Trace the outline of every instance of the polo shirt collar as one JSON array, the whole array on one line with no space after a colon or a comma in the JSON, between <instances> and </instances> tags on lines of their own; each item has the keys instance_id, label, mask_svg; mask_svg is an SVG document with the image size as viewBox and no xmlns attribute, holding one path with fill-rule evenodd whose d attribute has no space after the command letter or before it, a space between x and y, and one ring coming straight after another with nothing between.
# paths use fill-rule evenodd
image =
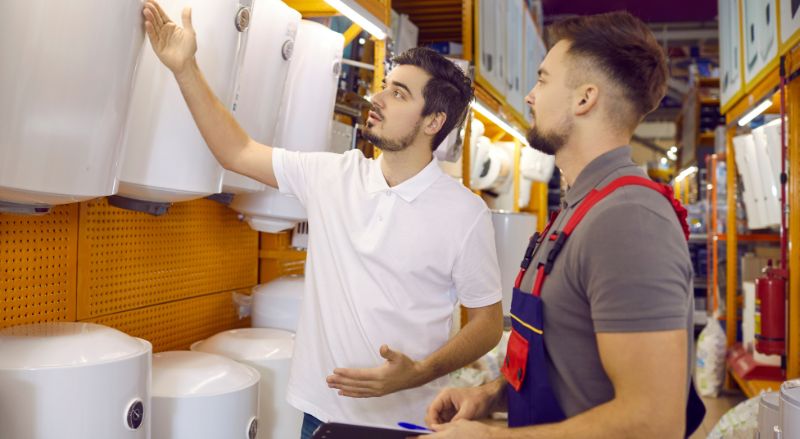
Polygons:
<instances>
[{"instance_id":1,"label":"polo shirt collar","mask_svg":"<svg viewBox=\"0 0 800 439\"><path fill-rule=\"evenodd\" d=\"M394 187L389 187L383 174L381 168L381 164L383 156L379 156L376 160L373 161L369 178L367 182L367 192L372 193L389 190L396 194L408 203L412 202L435 182L439 178L444 174L439 165L437 160L434 156L429 164L414 176Z\"/></svg>"},{"instance_id":2,"label":"polo shirt collar","mask_svg":"<svg viewBox=\"0 0 800 439\"><path fill-rule=\"evenodd\" d=\"M632 148L629 146L622 146L607 152L599 156L593 160L584 168L576 179L574 183L567 191L565 195L565 201L569 207L573 207L585 197L591 190L595 188L612 173L621 168L629 166L635 166L631 159Z\"/></svg>"}]
</instances>

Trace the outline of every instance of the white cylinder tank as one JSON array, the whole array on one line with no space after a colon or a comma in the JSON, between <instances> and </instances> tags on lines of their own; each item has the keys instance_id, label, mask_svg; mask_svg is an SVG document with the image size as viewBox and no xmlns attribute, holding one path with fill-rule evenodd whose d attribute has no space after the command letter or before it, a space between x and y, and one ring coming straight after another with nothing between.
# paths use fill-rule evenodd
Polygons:
<instances>
[{"instance_id":1,"label":"white cylinder tank","mask_svg":"<svg viewBox=\"0 0 800 439\"><path fill-rule=\"evenodd\" d=\"M343 35L315 22L303 20L300 24L295 42L293 55L282 100L273 146L299 151L328 151L330 147L330 135L342 58L344 39ZM264 192L236 195L230 207L242 213L250 226L256 230L273 233L291 228L308 216L297 199L280 194L275 189L267 188Z\"/></svg>"},{"instance_id":2,"label":"white cylinder tank","mask_svg":"<svg viewBox=\"0 0 800 439\"><path fill-rule=\"evenodd\" d=\"M780 427L783 439L789 439L800 438L800 380L796 379L782 383L780 391Z\"/></svg>"},{"instance_id":3,"label":"white cylinder tank","mask_svg":"<svg viewBox=\"0 0 800 439\"><path fill-rule=\"evenodd\" d=\"M305 284L305 276L285 276L253 288L252 298L252 326L259 328L276 328L296 332L299 319Z\"/></svg>"},{"instance_id":4,"label":"white cylinder tank","mask_svg":"<svg viewBox=\"0 0 800 439\"><path fill-rule=\"evenodd\" d=\"M533 214L498 211L492 211L492 218L495 234L495 241L500 269L503 299L502 303L504 315L509 315L514 284L519 271L521 262L523 258L531 236L536 232L537 222L537 217Z\"/></svg>"},{"instance_id":5,"label":"white cylinder tank","mask_svg":"<svg viewBox=\"0 0 800 439\"><path fill-rule=\"evenodd\" d=\"M152 400L153 412L152 423L153 439L255 439L259 422L257 418L259 373L252 368L224 357L200 352L180 351L171 351L153 354L152 389Z\"/></svg>"},{"instance_id":6,"label":"white cylinder tank","mask_svg":"<svg viewBox=\"0 0 800 439\"><path fill-rule=\"evenodd\" d=\"M272 145L282 97L288 71L294 48L294 42L301 17L300 13L278 0L254 0L252 15L240 70L237 91L232 108L234 115L245 131L257 142L268 145ZM243 193L260 191L266 188L264 184L249 178L226 170L223 179L223 193Z\"/></svg>"},{"instance_id":7,"label":"white cylinder tank","mask_svg":"<svg viewBox=\"0 0 800 439\"><path fill-rule=\"evenodd\" d=\"M79 0L67 2L53 2L48 0L6 1L0 19L0 150L0 211L24 213L46 213L51 205L71 203L113 194L116 190L123 135L128 111L134 72L144 37L141 0L102 1L98 0Z\"/></svg>"},{"instance_id":8,"label":"white cylinder tank","mask_svg":"<svg viewBox=\"0 0 800 439\"><path fill-rule=\"evenodd\" d=\"M148 42L137 70L120 180L119 195L129 199L166 203L190 200L221 192L223 169L212 154L199 132L171 72L159 61ZM237 72L237 56L244 36L236 27L249 19L249 1L229 0L164 0L160 4L171 19L180 21L183 6L192 7L192 18L197 37L198 50L196 56L199 65L212 90L226 106L230 106Z\"/></svg>"},{"instance_id":9,"label":"white cylinder tank","mask_svg":"<svg viewBox=\"0 0 800 439\"><path fill-rule=\"evenodd\" d=\"M758 431L760 435L760 438L767 438L771 439L775 426L780 426L779 399L779 392L765 392L760 395L757 418L758 422Z\"/></svg>"},{"instance_id":10,"label":"white cylinder tank","mask_svg":"<svg viewBox=\"0 0 800 439\"><path fill-rule=\"evenodd\" d=\"M90 323L59 322L27 325L12 327L0 331L0 438L51 439L70 438L93 439L146 439L150 437L150 385L151 345L145 340L134 338L114 329Z\"/></svg>"},{"instance_id":11,"label":"white cylinder tank","mask_svg":"<svg viewBox=\"0 0 800 439\"><path fill-rule=\"evenodd\" d=\"M259 390L259 439L274 439L293 438L298 436L302 425L303 413L288 404L286 397L290 366L294 343L294 334L279 329L253 328L245 328L226 331L192 345L192 350L225 356L255 368L261 375Z\"/></svg>"}]
</instances>

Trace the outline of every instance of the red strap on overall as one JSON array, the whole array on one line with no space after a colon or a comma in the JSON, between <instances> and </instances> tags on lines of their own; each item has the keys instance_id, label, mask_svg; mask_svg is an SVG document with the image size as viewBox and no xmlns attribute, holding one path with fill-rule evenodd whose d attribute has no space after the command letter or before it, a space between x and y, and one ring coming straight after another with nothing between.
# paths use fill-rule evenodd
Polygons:
<instances>
[{"instance_id":1,"label":"red strap on overall","mask_svg":"<svg viewBox=\"0 0 800 439\"><path fill-rule=\"evenodd\" d=\"M674 196L673 190L670 186L654 182L647 178L636 176L625 176L615 180L601 189L593 189L580 204L561 232L550 236L550 240L555 241L549 252L545 263L540 263L538 267L535 282L531 293L537 297L541 295L541 291L545 278L550 272L557 257L571 234L592 207L619 188L625 186L637 185L646 187L661 193L671 204L678 218L684 233L685 239L689 239L689 228L686 221L687 211ZM519 288L527 267L523 267L518 276L514 287ZM549 224L545 234L549 232Z\"/></svg>"}]
</instances>

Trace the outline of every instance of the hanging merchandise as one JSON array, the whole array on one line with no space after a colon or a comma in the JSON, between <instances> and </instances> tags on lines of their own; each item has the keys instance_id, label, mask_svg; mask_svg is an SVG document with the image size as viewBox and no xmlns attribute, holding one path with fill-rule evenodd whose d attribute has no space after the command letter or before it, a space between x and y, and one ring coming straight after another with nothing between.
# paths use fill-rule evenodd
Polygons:
<instances>
[{"instance_id":1,"label":"hanging merchandise","mask_svg":"<svg viewBox=\"0 0 800 439\"><path fill-rule=\"evenodd\" d=\"M497 193L501 193L507 191L512 180L513 174L513 159L508 150L508 144L511 142L497 142L493 144L485 136L478 139L474 162L473 163L471 176L472 181L471 188L481 190L489 190ZM513 151L513 142L511 146Z\"/></svg>"},{"instance_id":2,"label":"hanging merchandise","mask_svg":"<svg viewBox=\"0 0 800 439\"><path fill-rule=\"evenodd\" d=\"M252 368L222 356L199 352L183 351L172 351L153 354L152 385L152 438L187 439L255 439L259 428L258 411L258 389L260 374Z\"/></svg>"},{"instance_id":3,"label":"hanging merchandise","mask_svg":"<svg viewBox=\"0 0 800 439\"><path fill-rule=\"evenodd\" d=\"M698 337L696 351L696 363L694 371L694 382L699 396L717 397L724 381L726 366L725 360L726 348L726 336L719 323L718 316L715 312L714 318L709 318L705 326Z\"/></svg>"},{"instance_id":4,"label":"hanging merchandise","mask_svg":"<svg viewBox=\"0 0 800 439\"><path fill-rule=\"evenodd\" d=\"M505 78L507 87L506 102L521 115L524 114L526 105L524 99L528 91L523 75L524 69L524 26L523 17L527 15L522 0L506 0L505 44L507 61Z\"/></svg>"},{"instance_id":5,"label":"hanging merchandise","mask_svg":"<svg viewBox=\"0 0 800 439\"><path fill-rule=\"evenodd\" d=\"M158 59L151 47L146 47L137 71L119 187L119 196L110 198L109 202L114 205L155 214L165 213L170 203L195 199L220 192L223 170L209 149L196 126L172 73ZM164 0L160 5L172 19L180 17L183 6L192 7L192 19L198 41L197 61L212 90L226 107L230 107L237 70L238 52L243 44L250 15L250 0Z\"/></svg>"},{"instance_id":6,"label":"hanging merchandise","mask_svg":"<svg viewBox=\"0 0 800 439\"><path fill-rule=\"evenodd\" d=\"M147 341L131 337L115 329L91 323L53 322L10 327L0 331L0 434L0 438L39 439L68 438L93 439L149 439L152 411L150 404L151 345Z\"/></svg>"},{"instance_id":7,"label":"hanging merchandise","mask_svg":"<svg viewBox=\"0 0 800 439\"><path fill-rule=\"evenodd\" d=\"M281 105L273 146L296 151L330 151L331 128L344 43L344 36L316 22L302 20L299 27ZM296 198L281 194L276 190L268 187L262 192L236 195L230 207L244 214L247 223L255 230L273 233L292 228L299 222L307 218L305 210Z\"/></svg>"},{"instance_id":8,"label":"hanging merchandise","mask_svg":"<svg viewBox=\"0 0 800 439\"><path fill-rule=\"evenodd\" d=\"M141 0L120 0L116 1L80 0L60 3L46 0L6 1L0 19L0 150L0 212L35 214L47 213L52 205L72 203L116 193L123 134L128 111L135 68L144 40Z\"/></svg>"},{"instance_id":9,"label":"hanging merchandise","mask_svg":"<svg viewBox=\"0 0 800 439\"><path fill-rule=\"evenodd\" d=\"M735 160L737 169L741 174L744 186L743 191L743 198L747 215L748 228L753 229L759 229L769 226L767 209L765 203L765 196L762 190L761 180L758 174L758 166L755 160L755 148L752 134L733 137L733 143Z\"/></svg>"},{"instance_id":10,"label":"hanging merchandise","mask_svg":"<svg viewBox=\"0 0 800 439\"><path fill-rule=\"evenodd\" d=\"M291 8L279 0L254 0L252 14L245 49L241 52L242 60L237 89L232 106L233 114L244 130L257 142L267 145L273 145L276 125L279 116L280 104L293 51L295 38L301 17L300 13ZM225 171L223 179L223 192L232 194L261 191L267 188L264 184L230 171Z\"/></svg>"},{"instance_id":11,"label":"hanging merchandise","mask_svg":"<svg viewBox=\"0 0 800 439\"><path fill-rule=\"evenodd\" d=\"M194 343L191 347L192 351L220 355L251 367L260 373L259 392L258 439L279 439L296 437L302 426L303 413L290 405L286 400L290 369L294 346L294 334L283 330L262 328L244 328L225 331L202 341Z\"/></svg>"}]
</instances>

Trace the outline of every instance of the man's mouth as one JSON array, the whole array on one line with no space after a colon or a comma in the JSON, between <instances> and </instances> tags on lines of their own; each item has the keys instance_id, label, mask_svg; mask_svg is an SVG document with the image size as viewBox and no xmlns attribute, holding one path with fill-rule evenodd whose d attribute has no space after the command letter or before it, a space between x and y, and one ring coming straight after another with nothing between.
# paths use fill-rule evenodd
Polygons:
<instances>
[{"instance_id":1,"label":"man's mouth","mask_svg":"<svg viewBox=\"0 0 800 439\"><path fill-rule=\"evenodd\" d=\"M371 121L376 122L380 122L383 120L376 112L372 111L371 110L368 114L368 120Z\"/></svg>"}]
</instances>

